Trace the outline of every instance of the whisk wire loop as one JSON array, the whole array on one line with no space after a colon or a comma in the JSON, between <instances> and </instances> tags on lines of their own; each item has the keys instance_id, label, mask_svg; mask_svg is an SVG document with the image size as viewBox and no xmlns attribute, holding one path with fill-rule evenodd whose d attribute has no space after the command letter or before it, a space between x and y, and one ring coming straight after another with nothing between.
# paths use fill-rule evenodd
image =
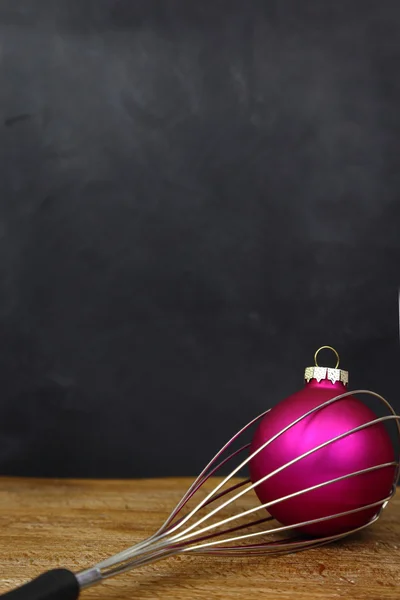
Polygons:
<instances>
[{"instance_id":1,"label":"whisk wire loop","mask_svg":"<svg viewBox=\"0 0 400 600\"><path fill-rule=\"evenodd\" d=\"M210 491L184 516L181 512L213 475L217 473L230 461L236 458L249 448L249 443L243 444L223 458L227 451L270 411L263 412L240 429L217 453L201 472L157 532L145 540L99 563L94 567L76 575L82 589L106 578L169 556L184 552L224 555L255 556L262 554L279 554L313 548L341 539L374 523L379 517L396 490L400 469L399 461L395 460L366 468L322 482L268 502L243 510L214 522L213 518L245 496L267 480L316 452L348 436L378 424L394 421L397 428L397 436L400 443L400 419L386 399L375 392L361 389L353 392L347 391L318 405L291 422L244 459ZM227 485L256 455L290 429L308 417L334 403L354 394L366 394L379 400L388 410L388 414L353 428L322 443L286 463L253 483L247 479ZM262 523L274 521L273 517L268 516L227 528L225 527L279 503L352 477L360 476L388 467L395 467L394 481L390 494L381 500L339 513L289 525L277 524L274 528L250 531ZM292 536L304 527L377 507L377 511L367 523L344 533L311 539ZM196 516L203 509L212 505L226 496L228 497L201 517ZM251 542L261 536L278 538L259 543ZM248 532L230 536L243 530Z\"/></svg>"}]
</instances>

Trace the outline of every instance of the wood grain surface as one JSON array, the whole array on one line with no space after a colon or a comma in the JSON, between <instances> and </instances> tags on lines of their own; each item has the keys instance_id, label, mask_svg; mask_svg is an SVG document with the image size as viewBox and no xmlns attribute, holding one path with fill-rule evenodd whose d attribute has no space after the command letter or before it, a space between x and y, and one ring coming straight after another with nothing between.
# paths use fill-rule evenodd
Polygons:
<instances>
[{"instance_id":1,"label":"wood grain surface","mask_svg":"<svg viewBox=\"0 0 400 600\"><path fill-rule=\"evenodd\" d=\"M363 532L334 545L280 557L261 557L247 559L181 555L126 573L82 593L81 598L91 600L136 599L140 600L161 598L178 600L199 599L231 599L324 600L338 598L383 600L400 598L400 495L393 499L378 523ZM154 532L164 520L192 481L187 479L126 480L122 481L50 480L2 478L0 482L0 594L53 567L63 566L77 572L133 544Z\"/></svg>"}]
</instances>

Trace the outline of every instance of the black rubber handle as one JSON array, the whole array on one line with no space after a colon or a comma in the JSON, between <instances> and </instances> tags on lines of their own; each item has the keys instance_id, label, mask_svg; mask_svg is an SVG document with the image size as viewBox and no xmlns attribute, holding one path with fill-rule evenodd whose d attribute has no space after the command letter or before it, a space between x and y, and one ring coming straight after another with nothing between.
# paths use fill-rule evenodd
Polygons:
<instances>
[{"instance_id":1,"label":"black rubber handle","mask_svg":"<svg viewBox=\"0 0 400 600\"><path fill-rule=\"evenodd\" d=\"M75 575L70 571L66 569L54 569L40 575L35 579L14 590L1 595L1 598L6 598L10 600L76 600L79 596L80 589Z\"/></svg>"}]
</instances>

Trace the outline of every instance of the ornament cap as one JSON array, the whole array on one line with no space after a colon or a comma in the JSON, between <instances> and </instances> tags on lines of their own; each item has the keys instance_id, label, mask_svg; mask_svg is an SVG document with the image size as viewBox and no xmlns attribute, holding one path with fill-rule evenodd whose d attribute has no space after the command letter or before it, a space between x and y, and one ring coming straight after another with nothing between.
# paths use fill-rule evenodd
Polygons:
<instances>
[{"instance_id":1,"label":"ornament cap","mask_svg":"<svg viewBox=\"0 0 400 600\"><path fill-rule=\"evenodd\" d=\"M319 382L323 380L329 380L333 384L340 382L347 387L349 374L348 372L341 369L339 369L340 359L338 352L332 346L322 346L314 353L314 366L306 367L304 375L304 380L308 383L313 379ZM318 354L325 349L331 350L334 354L336 358L336 364L334 368L321 366L318 363Z\"/></svg>"}]
</instances>

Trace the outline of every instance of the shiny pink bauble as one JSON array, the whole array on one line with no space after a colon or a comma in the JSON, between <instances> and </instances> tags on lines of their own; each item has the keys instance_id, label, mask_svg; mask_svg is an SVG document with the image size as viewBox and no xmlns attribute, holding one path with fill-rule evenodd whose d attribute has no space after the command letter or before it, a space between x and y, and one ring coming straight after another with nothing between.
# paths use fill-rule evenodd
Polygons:
<instances>
[{"instance_id":1,"label":"shiny pink bauble","mask_svg":"<svg viewBox=\"0 0 400 600\"><path fill-rule=\"evenodd\" d=\"M274 475L255 488L259 500L264 504L317 484L373 466L394 461L394 449L384 425L376 424L330 444ZM250 475L253 483L311 449L347 431L378 418L367 406L353 396L349 396L313 413L288 430L256 455L249 463ZM395 466L390 466L375 471L346 479L300 495L267 508L268 512L283 525L291 525L359 508L364 505L380 501L389 495L393 484ZM259 424L252 441L250 449L251 454L293 421L328 400L347 391L341 382L333 384L328 380L312 380L299 391L281 402L269 411ZM379 506L345 516L302 527L297 531L316 536L326 536L340 534L365 524L379 511Z\"/></svg>"}]
</instances>

